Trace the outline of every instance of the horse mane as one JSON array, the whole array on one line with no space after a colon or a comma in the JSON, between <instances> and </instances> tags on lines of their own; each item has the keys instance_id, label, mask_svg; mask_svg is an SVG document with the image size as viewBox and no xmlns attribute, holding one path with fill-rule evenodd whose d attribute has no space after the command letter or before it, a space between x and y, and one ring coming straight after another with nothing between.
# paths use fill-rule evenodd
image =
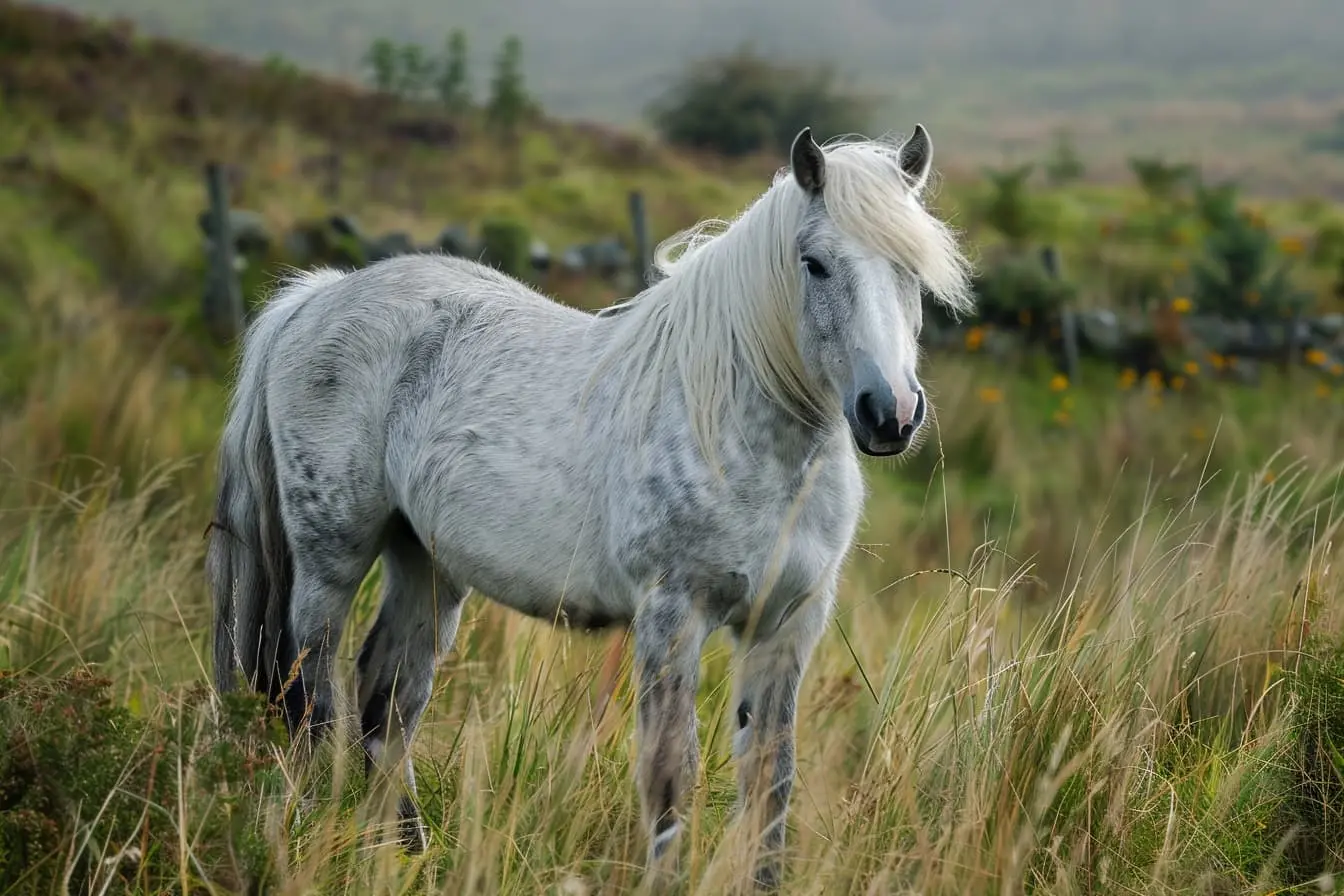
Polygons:
<instances>
[{"instance_id":1,"label":"horse mane","mask_svg":"<svg viewBox=\"0 0 1344 896\"><path fill-rule=\"evenodd\" d=\"M621 378L628 410L651 413L669 376L680 378L695 440L713 467L724 409L745 366L769 397L802 419L825 419L835 398L819 393L805 371L795 336L802 296L793 243L810 201L785 167L776 174L770 187L733 221L708 219L663 241L655 250L654 273L660 278L635 297L616 307L617 333L603 365L614 360L624 367ZM955 312L971 311L970 264L959 249L954 231L926 210L897 163L901 141L843 138L824 146L827 164L823 197L829 217L847 237L915 274L934 300Z\"/></svg>"}]
</instances>

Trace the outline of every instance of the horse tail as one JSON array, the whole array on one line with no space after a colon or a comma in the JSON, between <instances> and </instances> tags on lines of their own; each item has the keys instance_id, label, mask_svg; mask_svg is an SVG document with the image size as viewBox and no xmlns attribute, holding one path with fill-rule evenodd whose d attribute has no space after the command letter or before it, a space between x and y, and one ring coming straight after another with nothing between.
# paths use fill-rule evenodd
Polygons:
<instances>
[{"instance_id":1,"label":"horse tail","mask_svg":"<svg viewBox=\"0 0 1344 896\"><path fill-rule=\"evenodd\" d=\"M275 700L283 693L297 654L288 616L293 578L293 561L282 517L267 399L267 374L281 331L299 306L320 289L343 275L333 271L318 271L299 275L282 286L252 324L244 337L237 379L219 449L215 514L210 526L206 570L214 605L214 678L219 693L231 692L237 685L236 674L240 672L249 687Z\"/></svg>"}]
</instances>

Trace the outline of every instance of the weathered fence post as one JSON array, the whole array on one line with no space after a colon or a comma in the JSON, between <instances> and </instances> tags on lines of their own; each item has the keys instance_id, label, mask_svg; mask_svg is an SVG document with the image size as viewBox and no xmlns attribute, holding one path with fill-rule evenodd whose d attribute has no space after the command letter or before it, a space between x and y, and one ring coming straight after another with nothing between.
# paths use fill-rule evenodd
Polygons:
<instances>
[{"instance_id":1,"label":"weathered fence post","mask_svg":"<svg viewBox=\"0 0 1344 896\"><path fill-rule=\"evenodd\" d=\"M1300 338L1303 318L1300 308L1294 308L1291 314L1282 322L1285 329L1284 350L1282 365L1283 372L1288 375L1301 360L1303 350Z\"/></svg>"},{"instance_id":2,"label":"weathered fence post","mask_svg":"<svg viewBox=\"0 0 1344 896\"><path fill-rule=\"evenodd\" d=\"M334 205L340 202L341 185L343 169L343 159L340 151L332 150L326 158L324 192L327 200Z\"/></svg>"},{"instance_id":3,"label":"weathered fence post","mask_svg":"<svg viewBox=\"0 0 1344 896\"><path fill-rule=\"evenodd\" d=\"M209 205L210 247L203 301L203 315L208 331L217 342L225 343L239 336L246 325L244 304L235 266L233 238L229 218L229 196L223 167L215 162L209 162L205 171Z\"/></svg>"},{"instance_id":4,"label":"weathered fence post","mask_svg":"<svg viewBox=\"0 0 1344 896\"><path fill-rule=\"evenodd\" d=\"M1079 365L1079 351L1077 333L1077 322L1074 309L1066 305L1060 311L1060 324L1065 374L1071 381L1076 378ZM1041 251L1041 261L1048 275L1055 280L1062 278L1061 263L1057 248L1052 245L1045 245Z\"/></svg>"},{"instance_id":5,"label":"weathered fence post","mask_svg":"<svg viewBox=\"0 0 1344 896\"><path fill-rule=\"evenodd\" d=\"M629 193L629 205L635 249L633 260L637 289L642 290L649 285L650 254L647 221L643 193L637 190Z\"/></svg>"}]
</instances>

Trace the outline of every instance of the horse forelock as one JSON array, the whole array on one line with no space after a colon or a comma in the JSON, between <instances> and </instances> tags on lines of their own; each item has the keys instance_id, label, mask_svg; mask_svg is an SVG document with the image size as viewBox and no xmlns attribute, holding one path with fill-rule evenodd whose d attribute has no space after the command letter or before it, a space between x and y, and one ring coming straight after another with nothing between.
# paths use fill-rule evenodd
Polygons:
<instances>
[{"instance_id":1,"label":"horse forelock","mask_svg":"<svg viewBox=\"0 0 1344 896\"><path fill-rule=\"evenodd\" d=\"M839 230L869 250L904 267L920 279L934 299L954 311L964 313L972 311L973 303L970 282L970 263L961 250L954 230L927 210L898 167L900 143L887 140L835 141L826 146L826 180L823 196L827 212Z\"/></svg>"}]
</instances>

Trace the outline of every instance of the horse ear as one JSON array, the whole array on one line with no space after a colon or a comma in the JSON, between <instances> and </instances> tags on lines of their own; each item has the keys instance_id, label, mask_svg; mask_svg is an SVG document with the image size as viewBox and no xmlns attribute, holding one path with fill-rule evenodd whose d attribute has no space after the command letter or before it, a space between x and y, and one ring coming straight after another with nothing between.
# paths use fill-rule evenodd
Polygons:
<instances>
[{"instance_id":1,"label":"horse ear","mask_svg":"<svg viewBox=\"0 0 1344 896\"><path fill-rule=\"evenodd\" d=\"M826 162L823 151L813 139L810 127L804 127L795 138L791 150L791 164L794 176L798 184L809 194L819 194L824 187Z\"/></svg>"},{"instance_id":2,"label":"horse ear","mask_svg":"<svg viewBox=\"0 0 1344 896\"><path fill-rule=\"evenodd\" d=\"M918 194L925 188L931 171L933 147L928 131L922 124L916 124L913 133L902 146L898 154L898 163L902 172L908 177L914 191Z\"/></svg>"}]
</instances>

